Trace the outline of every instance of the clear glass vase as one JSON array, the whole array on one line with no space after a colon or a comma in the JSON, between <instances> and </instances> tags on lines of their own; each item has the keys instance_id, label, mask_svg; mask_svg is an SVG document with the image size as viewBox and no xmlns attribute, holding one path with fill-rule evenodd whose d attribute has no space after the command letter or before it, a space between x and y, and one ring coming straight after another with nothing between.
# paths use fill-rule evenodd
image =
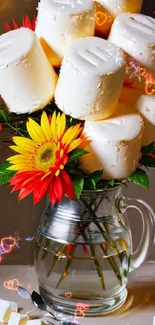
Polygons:
<instances>
[{"instance_id":1,"label":"clear glass vase","mask_svg":"<svg viewBox=\"0 0 155 325\"><path fill-rule=\"evenodd\" d=\"M63 201L54 206L48 201L44 210L36 238L35 251L35 265L39 283L40 292L47 304L55 311L74 315L78 317L101 315L111 312L118 308L125 302L127 295L127 291L126 287L128 279L129 272L140 265L146 258L149 251L153 244L154 236L154 214L151 208L146 203L139 200L123 198L122 193L122 187L117 187L112 189L88 191L83 192L79 201L74 200L64 197ZM134 207L139 210L142 216L143 226L143 232L140 244L134 255L132 251L132 238L126 212L128 207Z\"/></svg>"}]
</instances>

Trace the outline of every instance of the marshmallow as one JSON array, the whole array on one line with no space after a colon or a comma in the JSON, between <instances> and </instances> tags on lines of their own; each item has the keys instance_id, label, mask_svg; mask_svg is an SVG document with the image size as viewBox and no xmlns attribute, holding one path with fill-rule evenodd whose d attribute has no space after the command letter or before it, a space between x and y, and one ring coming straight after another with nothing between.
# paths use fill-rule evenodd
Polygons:
<instances>
[{"instance_id":1,"label":"marshmallow","mask_svg":"<svg viewBox=\"0 0 155 325\"><path fill-rule=\"evenodd\" d=\"M120 14L130 12L134 13L138 13L141 11L143 0L109 0L97 0L96 3L96 30L105 36L108 36L109 33L114 19L116 17Z\"/></svg>"},{"instance_id":2,"label":"marshmallow","mask_svg":"<svg viewBox=\"0 0 155 325\"><path fill-rule=\"evenodd\" d=\"M39 4L38 11L38 15L36 29L36 33L38 36L46 54L52 65L56 66L60 66L63 57L66 49L71 41L80 37L93 36L95 29L95 6L92 0L79 0L81 1L73 0L60 0L62 1L54 0L41 0Z\"/></svg>"},{"instance_id":3,"label":"marshmallow","mask_svg":"<svg viewBox=\"0 0 155 325\"><path fill-rule=\"evenodd\" d=\"M131 105L137 109L142 116L145 124L145 128L143 136L142 145L142 146L146 146L150 144L151 142L155 141L155 93L150 96L146 95L143 91L134 89L127 87L123 86L125 87L122 87L122 91L120 97L120 101Z\"/></svg>"},{"instance_id":4,"label":"marshmallow","mask_svg":"<svg viewBox=\"0 0 155 325\"><path fill-rule=\"evenodd\" d=\"M42 108L52 100L57 79L56 73L50 64L34 32L33 32L27 28L22 28L17 30L11 31L0 36L0 93L4 100L10 112L20 113L30 113L35 110Z\"/></svg>"},{"instance_id":5,"label":"marshmallow","mask_svg":"<svg viewBox=\"0 0 155 325\"><path fill-rule=\"evenodd\" d=\"M27 320L29 320L29 316L26 314L21 314L14 312L12 312L10 318L8 322L8 325L26 325Z\"/></svg>"},{"instance_id":6,"label":"marshmallow","mask_svg":"<svg viewBox=\"0 0 155 325\"><path fill-rule=\"evenodd\" d=\"M0 322L4 323L8 323L8 321L12 312L13 311L17 312L18 308L17 309L17 304L14 302L0 299Z\"/></svg>"},{"instance_id":7,"label":"marshmallow","mask_svg":"<svg viewBox=\"0 0 155 325\"><path fill-rule=\"evenodd\" d=\"M125 71L125 62L122 50L111 43L102 39L95 37L90 37L86 38L83 38L73 41L66 53L61 68L60 74L55 93L55 101L59 108L66 114L79 119L95 120L99 119L106 118L113 114L117 106Z\"/></svg>"},{"instance_id":8,"label":"marshmallow","mask_svg":"<svg viewBox=\"0 0 155 325\"><path fill-rule=\"evenodd\" d=\"M136 170L140 156L141 145L144 128L144 123L142 118L136 110L129 106L120 102L114 115L110 118L105 120L99 121L86 121L84 128L84 134L91 140L90 145L85 149L91 153L89 153L81 158L81 167L87 172L93 172L97 170L103 170L103 179L124 179L128 177Z\"/></svg>"},{"instance_id":9,"label":"marshmallow","mask_svg":"<svg viewBox=\"0 0 155 325\"><path fill-rule=\"evenodd\" d=\"M119 46L128 54L127 60L126 81L125 79L126 84L134 88L144 88L146 83L146 78L142 75L146 74L151 73L154 80L155 78L155 19L141 14L121 14L116 18L114 22L108 40Z\"/></svg>"}]
</instances>

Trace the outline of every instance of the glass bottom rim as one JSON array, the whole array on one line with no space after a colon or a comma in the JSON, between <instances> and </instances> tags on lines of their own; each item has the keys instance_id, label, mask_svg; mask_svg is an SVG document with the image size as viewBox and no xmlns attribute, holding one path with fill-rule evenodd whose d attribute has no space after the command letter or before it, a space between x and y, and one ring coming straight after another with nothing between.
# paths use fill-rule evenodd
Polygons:
<instances>
[{"instance_id":1,"label":"glass bottom rim","mask_svg":"<svg viewBox=\"0 0 155 325\"><path fill-rule=\"evenodd\" d=\"M39 287L39 288L41 296L42 296L49 308L48 309L53 312L58 319L59 321L59 315L60 313L64 315L76 316L77 318L90 317L104 316L105 315L113 312L120 308L125 302L127 298L128 292L126 287L124 288L118 293L111 297L107 298L97 298L92 300L90 299L80 299L76 301L74 300L62 297L57 297L53 295L53 294L49 292L42 286Z\"/></svg>"}]
</instances>

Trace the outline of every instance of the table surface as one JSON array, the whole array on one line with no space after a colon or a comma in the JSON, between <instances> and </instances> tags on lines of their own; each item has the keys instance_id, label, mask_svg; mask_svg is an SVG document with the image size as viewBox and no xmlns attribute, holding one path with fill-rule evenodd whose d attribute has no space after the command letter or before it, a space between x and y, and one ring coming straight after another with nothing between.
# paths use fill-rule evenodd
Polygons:
<instances>
[{"instance_id":1,"label":"table surface","mask_svg":"<svg viewBox=\"0 0 155 325\"><path fill-rule=\"evenodd\" d=\"M128 287L129 291L128 298L126 302L123 307L116 312L107 316L95 318L91 318L77 319L77 322L81 325L110 325L113 323L116 325L155 325L155 262L149 261L141 266L140 268L134 271L130 274ZM30 266L4 266L0 265L0 298L10 300L16 301L19 305L19 311L29 313L29 315L36 318L42 315L37 309L34 309L34 305L28 300L25 300L19 297L15 289L18 283L19 284L28 289L30 292L34 290L37 291L37 280L35 274L34 267ZM15 286L9 289L10 285L9 281L14 279L12 286ZM70 321L74 318L69 317Z\"/></svg>"}]
</instances>

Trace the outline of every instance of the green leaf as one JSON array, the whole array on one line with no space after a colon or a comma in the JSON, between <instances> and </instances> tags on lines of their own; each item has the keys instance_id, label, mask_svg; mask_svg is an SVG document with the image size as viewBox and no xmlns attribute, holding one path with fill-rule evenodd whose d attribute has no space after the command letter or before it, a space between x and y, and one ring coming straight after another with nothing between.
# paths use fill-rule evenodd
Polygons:
<instances>
[{"instance_id":1,"label":"green leaf","mask_svg":"<svg viewBox=\"0 0 155 325\"><path fill-rule=\"evenodd\" d=\"M3 109L0 109L0 117L2 117L5 122L7 121L7 117Z\"/></svg>"},{"instance_id":2,"label":"green leaf","mask_svg":"<svg viewBox=\"0 0 155 325\"><path fill-rule=\"evenodd\" d=\"M128 180L133 182L138 185L142 186L146 189L148 190L149 188L149 178L145 171L141 170L142 169L137 169L134 174L132 174L129 178L128 176Z\"/></svg>"},{"instance_id":3,"label":"green leaf","mask_svg":"<svg viewBox=\"0 0 155 325\"><path fill-rule=\"evenodd\" d=\"M91 189L94 189L95 191L96 187L96 183L94 179L92 178L85 178L84 183L85 186Z\"/></svg>"},{"instance_id":4,"label":"green leaf","mask_svg":"<svg viewBox=\"0 0 155 325\"><path fill-rule=\"evenodd\" d=\"M72 179L72 183L74 187L76 197L79 199L81 194L83 190L84 184L84 178L77 178L73 180Z\"/></svg>"},{"instance_id":5,"label":"green leaf","mask_svg":"<svg viewBox=\"0 0 155 325\"><path fill-rule=\"evenodd\" d=\"M141 151L143 155L148 155L146 154L152 153L155 147L155 142L153 142L147 146L142 147Z\"/></svg>"},{"instance_id":6,"label":"green leaf","mask_svg":"<svg viewBox=\"0 0 155 325\"><path fill-rule=\"evenodd\" d=\"M76 148L75 151L74 149L70 155L69 159L69 163L73 161L74 160L78 159L83 155L87 154L89 152L81 148Z\"/></svg>"},{"instance_id":7,"label":"green leaf","mask_svg":"<svg viewBox=\"0 0 155 325\"><path fill-rule=\"evenodd\" d=\"M11 171L7 169L7 168L12 165L8 162L6 160L0 167L0 185L8 184L16 172L15 171Z\"/></svg>"},{"instance_id":8,"label":"green leaf","mask_svg":"<svg viewBox=\"0 0 155 325\"><path fill-rule=\"evenodd\" d=\"M0 172L7 170L7 168L11 166L11 164L7 161L6 161L1 165L0 166Z\"/></svg>"},{"instance_id":9,"label":"green leaf","mask_svg":"<svg viewBox=\"0 0 155 325\"><path fill-rule=\"evenodd\" d=\"M99 170L97 171L96 171L90 174L91 179L92 179L96 182L94 183L98 183L102 178L103 174L103 170Z\"/></svg>"},{"instance_id":10,"label":"green leaf","mask_svg":"<svg viewBox=\"0 0 155 325\"><path fill-rule=\"evenodd\" d=\"M141 160L140 158L140 163L146 167L155 167L155 158L151 157L153 156L145 155L147 156L142 156Z\"/></svg>"},{"instance_id":11,"label":"green leaf","mask_svg":"<svg viewBox=\"0 0 155 325\"><path fill-rule=\"evenodd\" d=\"M115 184L115 180L111 180L107 182L109 183L106 185L111 186L113 187Z\"/></svg>"}]
</instances>

